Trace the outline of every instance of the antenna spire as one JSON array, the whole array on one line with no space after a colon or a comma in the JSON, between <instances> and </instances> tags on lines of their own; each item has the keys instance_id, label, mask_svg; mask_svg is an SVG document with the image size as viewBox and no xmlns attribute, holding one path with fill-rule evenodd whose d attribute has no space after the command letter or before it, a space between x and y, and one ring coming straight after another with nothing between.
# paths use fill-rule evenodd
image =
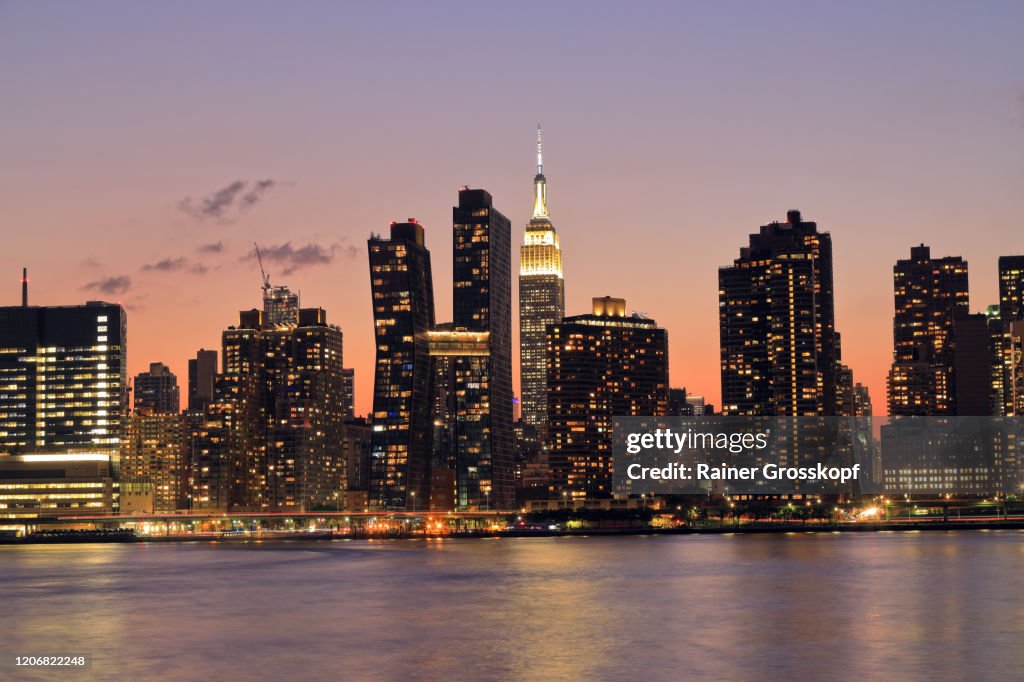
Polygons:
<instances>
[{"instance_id":1,"label":"antenna spire","mask_svg":"<svg viewBox=\"0 0 1024 682\"><path fill-rule=\"evenodd\" d=\"M28 307L28 285L27 268L23 268L22 287L22 307Z\"/></svg>"},{"instance_id":2,"label":"antenna spire","mask_svg":"<svg viewBox=\"0 0 1024 682\"><path fill-rule=\"evenodd\" d=\"M537 132L537 175L543 175L542 146L542 132L541 125L538 121Z\"/></svg>"},{"instance_id":3,"label":"antenna spire","mask_svg":"<svg viewBox=\"0 0 1024 682\"><path fill-rule=\"evenodd\" d=\"M535 188L535 200L534 205L533 218L547 218L549 214L546 199L546 179L543 172L542 147L542 132L540 123L538 123L537 132L537 173L534 180Z\"/></svg>"}]
</instances>

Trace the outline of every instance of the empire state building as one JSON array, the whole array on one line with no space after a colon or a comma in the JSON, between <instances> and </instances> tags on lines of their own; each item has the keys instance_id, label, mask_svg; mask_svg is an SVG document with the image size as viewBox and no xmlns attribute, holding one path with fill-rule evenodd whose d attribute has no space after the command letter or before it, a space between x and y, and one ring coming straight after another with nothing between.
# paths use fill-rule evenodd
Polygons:
<instances>
[{"instance_id":1,"label":"empire state building","mask_svg":"<svg viewBox=\"0 0 1024 682\"><path fill-rule=\"evenodd\" d=\"M564 283L559 239L549 217L546 195L546 180L543 170L541 129L538 125L537 138L537 173L534 179L534 205L532 218L527 225L520 253L520 273L519 284L521 401L523 422L544 432L547 422L546 325L561 322L564 316Z\"/></svg>"}]
</instances>

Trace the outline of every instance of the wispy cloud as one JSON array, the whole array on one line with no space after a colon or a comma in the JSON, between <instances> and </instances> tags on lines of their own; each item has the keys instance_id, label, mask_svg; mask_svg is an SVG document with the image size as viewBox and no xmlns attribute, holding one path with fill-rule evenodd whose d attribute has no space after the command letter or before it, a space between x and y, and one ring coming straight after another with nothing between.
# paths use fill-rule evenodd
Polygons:
<instances>
[{"instance_id":1,"label":"wispy cloud","mask_svg":"<svg viewBox=\"0 0 1024 682\"><path fill-rule=\"evenodd\" d=\"M204 244L198 247L197 251L202 254L218 254L223 252L225 247L223 241L219 241L212 243Z\"/></svg>"},{"instance_id":2,"label":"wispy cloud","mask_svg":"<svg viewBox=\"0 0 1024 682\"><path fill-rule=\"evenodd\" d=\"M224 223L229 223L234 221L261 201L267 193L277 185L276 180L264 179L252 182L237 180L201 198L186 197L179 202L178 209L200 221L212 220Z\"/></svg>"},{"instance_id":3,"label":"wispy cloud","mask_svg":"<svg viewBox=\"0 0 1024 682\"><path fill-rule=\"evenodd\" d=\"M260 253L265 262L282 266L282 275L289 275L300 269L320 265L330 264L339 253L349 257L353 257L358 254L358 249L352 245L335 244L327 246L311 243L294 247L290 241L279 245L260 246ZM243 260L247 260L255 257L256 253L253 248Z\"/></svg>"},{"instance_id":4,"label":"wispy cloud","mask_svg":"<svg viewBox=\"0 0 1024 682\"><path fill-rule=\"evenodd\" d=\"M125 274L120 276L113 276L90 282L83 286L81 290L90 291L94 291L108 295L119 295L128 291L131 286L131 278Z\"/></svg>"},{"instance_id":5,"label":"wispy cloud","mask_svg":"<svg viewBox=\"0 0 1024 682\"><path fill-rule=\"evenodd\" d=\"M166 258L157 262L143 265L141 269L144 271L151 271L170 272L183 269L187 264L187 260L183 256L178 258Z\"/></svg>"},{"instance_id":6,"label":"wispy cloud","mask_svg":"<svg viewBox=\"0 0 1024 682\"><path fill-rule=\"evenodd\" d=\"M210 269L203 263L191 261L184 257L178 257L176 258L165 258L156 262L143 265L140 270L147 272L189 272L195 274L206 274Z\"/></svg>"}]
</instances>

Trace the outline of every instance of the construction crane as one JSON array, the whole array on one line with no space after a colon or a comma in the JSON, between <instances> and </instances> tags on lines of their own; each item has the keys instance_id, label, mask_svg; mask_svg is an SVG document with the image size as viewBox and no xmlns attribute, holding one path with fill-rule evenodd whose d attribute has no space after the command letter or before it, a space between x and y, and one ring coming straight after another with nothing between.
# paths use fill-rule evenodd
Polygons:
<instances>
[{"instance_id":1,"label":"construction crane","mask_svg":"<svg viewBox=\"0 0 1024 682\"><path fill-rule=\"evenodd\" d=\"M254 242L255 251L257 258L261 274L263 284L261 285L265 292L271 290L270 278L264 268L260 251L258 245L258 243Z\"/></svg>"}]
</instances>

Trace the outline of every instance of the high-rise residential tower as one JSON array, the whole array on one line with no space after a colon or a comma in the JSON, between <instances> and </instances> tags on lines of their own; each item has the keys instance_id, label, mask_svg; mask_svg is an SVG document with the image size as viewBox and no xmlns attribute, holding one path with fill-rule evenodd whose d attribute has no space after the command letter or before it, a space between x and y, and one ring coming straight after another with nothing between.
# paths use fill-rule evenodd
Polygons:
<instances>
[{"instance_id":1,"label":"high-rise residential tower","mask_svg":"<svg viewBox=\"0 0 1024 682\"><path fill-rule=\"evenodd\" d=\"M761 227L759 233L753 234L732 265L719 268L719 302L722 402L722 415L765 416L831 416L838 413L840 398L837 381L841 366L839 335L835 327L831 234L818 231L816 223L803 220L799 211L788 211L786 223L774 222Z\"/></svg>"},{"instance_id":2,"label":"high-rise residential tower","mask_svg":"<svg viewBox=\"0 0 1024 682\"><path fill-rule=\"evenodd\" d=\"M546 325L560 322L564 315L564 283L559 238L550 220L546 196L546 179L543 168L541 130L538 125L537 150L537 172L534 179L534 199L533 214L527 226L520 252L519 295L520 339L520 384L522 419L528 425L543 433L547 418L546 355Z\"/></svg>"},{"instance_id":3,"label":"high-rise residential tower","mask_svg":"<svg viewBox=\"0 0 1024 682\"><path fill-rule=\"evenodd\" d=\"M912 248L910 258L898 261L894 267L895 312L893 325L894 341L894 361L888 377L888 411L891 416L915 415L932 416L957 414L956 404L954 323L969 312L968 265L961 257L932 258L929 247L922 244Z\"/></svg>"},{"instance_id":4,"label":"high-rise residential tower","mask_svg":"<svg viewBox=\"0 0 1024 682\"><path fill-rule=\"evenodd\" d=\"M1020 356L1022 321L1024 321L1024 255L1001 256L998 261L999 277L999 327L996 343L1002 371L1000 377L994 377L993 384L998 383L1000 389L999 414L1016 416L1024 413L1024 378Z\"/></svg>"},{"instance_id":5,"label":"high-rise residential tower","mask_svg":"<svg viewBox=\"0 0 1024 682\"><path fill-rule=\"evenodd\" d=\"M453 208L454 284L453 301L454 307L453 332L486 335L486 357L471 355L454 359L455 390L459 403L455 411L456 430L454 440L458 497L457 503L460 508L510 509L514 506L514 453L512 369L511 224L508 218L494 208L492 196L486 190L464 187L459 193L458 205Z\"/></svg>"},{"instance_id":6,"label":"high-rise residential tower","mask_svg":"<svg viewBox=\"0 0 1024 682\"><path fill-rule=\"evenodd\" d=\"M213 398L214 386L215 379L218 372L218 352L213 350L199 349L195 358L188 360L188 411L196 413L202 412Z\"/></svg>"},{"instance_id":7,"label":"high-rise residential tower","mask_svg":"<svg viewBox=\"0 0 1024 682\"><path fill-rule=\"evenodd\" d=\"M667 332L650 319L637 314L627 317L624 299L604 297L593 299L593 313L569 317L547 327L548 367L548 436L550 447L548 458L551 469L550 494L584 498L606 498L612 496L612 429L614 416L667 416L669 396Z\"/></svg>"},{"instance_id":8,"label":"high-rise residential tower","mask_svg":"<svg viewBox=\"0 0 1024 682\"><path fill-rule=\"evenodd\" d=\"M41 307L27 305L27 279L23 286L23 306L0 307L0 453L67 452L88 452L117 456L127 411L126 314L121 305L99 302L73 306Z\"/></svg>"},{"instance_id":9,"label":"high-rise residential tower","mask_svg":"<svg viewBox=\"0 0 1024 682\"><path fill-rule=\"evenodd\" d=\"M373 234L368 243L376 347L368 501L370 508L376 510L404 510L429 501L433 430L431 388L434 378L428 335L435 322L430 254L425 245L423 226L411 219L405 223L392 223L389 239Z\"/></svg>"},{"instance_id":10,"label":"high-rise residential tower","mask_svg":"<svg viewBox=\"0 0 1024 682\"><path fill-rule=\"evenodd\" d=\"M343 492L343 335L339 328L329 324L322 308L297 309L293 321L267 314L268 310L241 311L238 323L223 332L223 371L216 377L214 399L207 407L205 420L195 435L192 501L195 507L231 510L307 511L332 502Z\"/></svg>"},{"instance_id":11,"label":"high-rise residential tower","mask_svg":"<svg viewBox=\"0 0 1024 682\"><path fill-rule=\"evenodd\" d=\"M150 363L150 369L137 375L134 380L133 406L135 411L164 414L177 414L180 407L180 392L176 376L170 370L167 366L160 362Z\"/></svg>"}]
</instances>

